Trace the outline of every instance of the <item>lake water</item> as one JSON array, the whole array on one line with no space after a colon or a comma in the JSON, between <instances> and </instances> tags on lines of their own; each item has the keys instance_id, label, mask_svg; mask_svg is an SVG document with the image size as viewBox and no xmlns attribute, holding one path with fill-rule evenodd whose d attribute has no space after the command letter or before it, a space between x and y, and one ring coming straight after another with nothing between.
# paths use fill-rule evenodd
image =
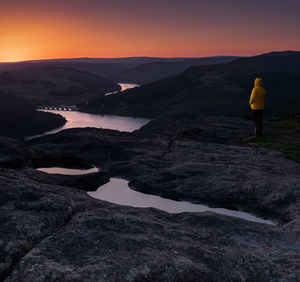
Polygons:
<instances>
[{"instance_id":1,"label":"lake water","mask_svg":"<svg viewBox=\"0 0 300 282\"><path fill-rule=\"evenodd\" d=\"M127 132L131 132L135 130L139 129L150 121L150 119L128 117L112 115L108 115L92 114L84 113L76 111L66 111L46 110L42 110L44 111L59 114L66 118L67 122L63 126L50 131L48 131L40 135L31 136L26 138L27 141L31 139L49 134L53 134L65 129L76 128L80 128L91 127L116 130Z\"/></svg>"},{"instance_id":2,"label":"lake water","mask_svg":"<svg viewBox=\"0 0 300 282\"><path fill-rule=\"evenodd\" d=\"M123 83L118 83L121 87L121 92L125 90L141 86L137 84ZM105 94L106 96L114 94L119 93L119 91L115 91L113 92L112 92Z\"/></svg>"},{"instance_id":3,"label":"lake water","mask_svg":"<svg viewBox=\"0 0 300 282\"><path fill-rule=\"evenodd\" d=\"M65 118L66 118L67 122L62 126L53 130L48 131L42 134L26 137L25 140L29 140L35 138L50 134L53 134L65 129L76 128L80 128L91 127L107 129L117 130L125 132L131 132L139 129L150 121L150 119L129 117L113 115L107 115L93 114L85 113L77 111L68 111L46 110L40 110L43 111L59 114ZM124 89L133 88L138 86L135 84L126 84L124 83L119 85Z\"/></svg>"},{"instance_id":4,"label":"lake water","mask_svg":"<svg viewBox=\"0 0 300 282\"><path fill-rule=\"evenodd\" d=\"M250 214L245 212L232 210L221 208L211 208L205 205L195 204L183 201L176 201L164 198L154 195L146 194L130 189L128 185L128 181L122 179L112 178L111 177L110 182L98 188L98 190L93 192L87 192L91 197L113 203L121 205L143 208L147 208L151 207L165 211L169 213L198 212L213 212L219 214L240 218L250 221L255 222L272 225L276 225L272 221L263 219Z\"/></svg>"}]
</instances>

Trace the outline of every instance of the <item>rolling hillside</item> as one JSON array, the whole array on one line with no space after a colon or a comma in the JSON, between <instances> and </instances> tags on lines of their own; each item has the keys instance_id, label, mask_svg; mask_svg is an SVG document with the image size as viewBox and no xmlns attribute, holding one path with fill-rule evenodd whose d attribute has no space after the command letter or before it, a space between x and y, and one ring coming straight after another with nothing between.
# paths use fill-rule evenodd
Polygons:
<instances>
[{"instance_id":1,"label":"rolling hillside","mask_svg":"<svg viewBox=\"0 0 300 282\"><path fill-rule=\"evenodd\" d=\"M12 94L17 97L22 97L36 105L41 104L53 105L62 104L73 104L82 103L94 97L104 95L105 93L119 90L120 86L113 82L106 79L87 72L64 67L42 66L36 65L29 68L16 69L11 71L5 70L0 71L0 92Z\"/></svg>"},{"instance_id":2,"label":"rolling hillside","mask_svg":"<svg viewBox=\"0 0 300 282\"><path fill-rule=\"evenodd\" d=\"M0 63L0 71L13 71L23 69L30 69L50 67L70 68L75 70L84 71L117 82L124 82L141 84L152 81L164 78L169 75L178 73L191 66L205 64L214 64L227 62L232 60L237 57L223 57L194 58L170 58L148 57L110 58L89 58L67 59L40 60L36 61L29 61L13 63Z\"/></svg>"},{"instance_id":3,"label":"rolling hillside","mask_svg":"<svg viewBox=\"0 0 300 282\"><path fill-rule=\"evenodd\" d=\"M196 66L190 68L179 74L151 83L143 85L141 87L125 91L124 93L102 98L93 99L89 106L81 105L82 110L97 112L101 110L107 113L115 113L129 115L153 117L160 116L169 116L219 114L238 116L248 115L250 112L248 103L250 93L253 87L254 79L258 76L262 77L264 81L264 86L267 90L267 95L266 114L272 115L283 111L288 105L298 103L300 98L300 52L274 52L258 56L237 59L225 64Z\"/></svg>"},{"instance_id":4,"label":"rolling hillside","mask_svg":"<svg viewBox=\"0 0 300 282\"><path fill-rule=\"evenodd\" d=\"M36 111L34 106L27 100L21 97L17 97L13 95L0 92L1 103L0 104L0 136L4 136L18 138L40 134L44 132L58 127L63 125L66 121L62 116L46 112Z\"/></svg>"},{"instance_id":5,"label":"rolling hillside","mask_svg":"<svg viewBox=\"0 0 300 282\"><path fill-rule=\"evenodd\" d=\"M172 59L155 58L149 57L131 57L129 58L111 58L113 59L105 58L85 58L63 59L54 59L44 60L28 61L12 63L0 63L0 71L10 71L28 68L29 69L44 67L59 67L70 68L82 71L86 71L98 76L104 77L108 79L114 76L118 75L124 71L135 67L141 64L162 61L168 61Z\"/></svg>"},{"instance_id":6,"label":"rolling hillside","mask_svg":"<svg viewBox=\"0 0 300 282\"><path fill-rule=\"evenodd\" d=\"M184 60L168 62L154 62L150 63L142 64L132 69L126 70L119 75L114 78L115 81L125 81L130 83L143 84L152 82L166 77L172 75L178 74L188 68L192 66L201 65L206 65L226 63L232 61L238 57L224 56L218 56L216 57L199 58Z\"/></svg>"}]
</instances>

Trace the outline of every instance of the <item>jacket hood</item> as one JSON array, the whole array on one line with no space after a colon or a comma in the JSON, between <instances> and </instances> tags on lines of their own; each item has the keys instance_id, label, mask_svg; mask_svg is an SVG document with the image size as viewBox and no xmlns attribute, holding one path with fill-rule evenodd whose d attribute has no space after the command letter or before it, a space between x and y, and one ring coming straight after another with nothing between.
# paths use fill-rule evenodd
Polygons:
<instances>
[{"instance_id":1,"label":"jacket hood","mask_svg":"<svg viewBox=\"0 0 300 282\"><path fill-rule=\"evenodd\" d=\"M262 86L262 82L263 82L262 78L256 78L255 81L255 85L254 83L255 87L261 87Z\"/></svg>"}]
</instances>

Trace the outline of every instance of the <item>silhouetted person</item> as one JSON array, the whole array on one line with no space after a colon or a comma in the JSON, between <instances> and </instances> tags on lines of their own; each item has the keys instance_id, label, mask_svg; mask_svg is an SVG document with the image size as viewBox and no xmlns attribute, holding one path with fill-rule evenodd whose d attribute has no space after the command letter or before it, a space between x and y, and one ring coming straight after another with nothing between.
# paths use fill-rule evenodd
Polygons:
<instances>
[{"instance_id":1,"label":"silhouetted person","mask_svg":"<svg viewBox=\"0 0 300 282\"><path fill-rule=\"evenodd\" d=\"M253 89L251 94L249 103L253 113L253 118L255 126L254 137L258 137L262 136L263 120L263 113L265 105L266 95L266 91L262 86L262 79L260 78L256 78L255 81L255 85Z\"/></svg>"}]
</instances>

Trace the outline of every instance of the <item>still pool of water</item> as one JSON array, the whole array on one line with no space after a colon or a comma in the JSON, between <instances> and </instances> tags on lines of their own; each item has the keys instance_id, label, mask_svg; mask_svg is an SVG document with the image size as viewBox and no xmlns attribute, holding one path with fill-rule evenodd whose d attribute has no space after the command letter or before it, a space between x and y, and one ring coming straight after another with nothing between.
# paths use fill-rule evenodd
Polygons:
<instances>
[{"instance_id":1,"label":"still pool of water","mask_svg":"<svg viewBox=\"0 0 300 282\"><path fill-rule=\"evenodd\" d=\"M146 194L130 189L128 185L128 181L122 179L113 178L112 177L108 183L98 188L98 190L93 192L87 192L91 197L113 203L121 205L143 208L147 208L151 207L165 211L169 213L198 212L213 212L219 214L240 218L250 221L255 222L272 225L276 225L272 221L263 219L250 214L245 212L232 210L221 208L211 208L205 205L193 204L188 202L171 200L154 195Z\"/></svg>"},{"instance_id":2,"label":"still pool of water","mask_svg":"<svg viewBox=\"0 0 300 282\"><path fill-rule=\"evenodd\" d=\"M154 195L146 194L131 189L128 185L128 181L116 178L111 178L109 182L101 186L95 191L88 193L91 197L116 204L140 208L154 208L165 211L169 213L200 212L213 212L219 214L240 218L245 220L264 224L275 225L274 222L260 218L245 212L226 209L224 208L211 208L205 205L198 204L194 204L184 201L177 201ZM37 168L37 170L52 174L75 175L81 175L100 171L95 167L88 169L74 169L59 167L47 167L45 168Z\"/></svg>"},{"instance_id":3,"label":"still pool of water","mask_svg":"<svg viewBox=\"0 0 300 282\"><path fill-rule=\"evenodd\" d=\"M47 167L43 168L37 168L38 171L47 172L45 173L54 174L73 175L83 175L92 173L99 172L99 169L95 167L88 169L75 169L71 168L55 167Z\"/></svg>"}]
</instances>

